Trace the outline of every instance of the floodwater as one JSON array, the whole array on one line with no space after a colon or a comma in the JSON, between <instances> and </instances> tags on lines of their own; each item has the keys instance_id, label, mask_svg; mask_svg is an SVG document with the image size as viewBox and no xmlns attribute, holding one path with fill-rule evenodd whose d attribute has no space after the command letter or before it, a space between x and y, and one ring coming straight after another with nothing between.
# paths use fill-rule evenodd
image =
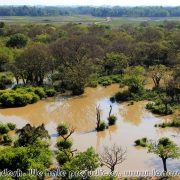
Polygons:
<instances>
[{"instance_id":1,"label":"floodwater","mask_svg":"<svg viewBox=\"0 0 180 180\"><path fill-rule=\"evenodd\" d=\"M147 153L147 148L145 148L134 146L134 141L139 138L146 137L150 140L157 140L162 137L169 137L178 144L180 144L180 138L178 139L171 136L176 134L177 128L154 128L155 123L160 123L171 118L171 116L165 116L155 115L145 109L147 101L135 102L134 105L128 105L128 102L119 104L110 102L109 97L113 96L117 92L121 90L118 84L114 84L107 87L98 86L97 88L86 88L84 95L73 97L67 94L63 95L59 95L54 98L49 98L27 106L19 108L14 108L0 109L0 121L4 123L11 122L15 123L19 129L28 123L37 126L44 123L51 136L52 143L51 148L56 151L55 144L57 140L56 126L62 122L71 124L74 127L76 127L75 131L72 135L74 142L73 148L83 152L89 147L93 146L97 153L103 151L103 146L110 146L115 143L125 149L127 148L127 159L122 163L116 166L114 170L121 172L124 176L124 171L127 170L152 171L153 169L162 170L162 162L160 158L153 154ZM101 119L106 121L109 114L110 104L112 104L112 114L115 114L118 118L116 125L111 126L106 130L102 132L95 132L96 122L96 107L101 108ZM169 170L179 170L180 161L168 159L167 162L167 166ZM107 170L104 166L103 168Z\"/></svg>"}]
</instances>

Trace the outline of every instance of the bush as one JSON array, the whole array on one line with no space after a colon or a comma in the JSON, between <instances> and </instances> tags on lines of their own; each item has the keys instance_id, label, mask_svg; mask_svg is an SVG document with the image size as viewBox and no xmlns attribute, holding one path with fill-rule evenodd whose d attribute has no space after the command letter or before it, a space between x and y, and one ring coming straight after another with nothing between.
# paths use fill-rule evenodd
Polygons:
<instances>
[{"instance_id":1,"label":"bush","mask_svg":"<svg viewBox=\"0 0 180 180\"><path fill-rule=\"evenodd\" d=\"M73 143L71 140L67 139L66 142L63 138L63 140L58 141L56 144L59 150L60 149L70 149L72 147Z\"/></svg>"},{"instance_id":2,"label":"bush","mask_svg":"<svg viewBox=\"0 0 180 180\"><path fill-rule=\"evenodd\" d=\"M46 94L43 88L39 87L37 87L36 89L35 87L34 93L38 95L40 98L41 100L44 96L45 97Z\"/></svg>"},{"instance_id":3,"label":"bush","mask_svg":"<svg viewBox=\"0 0 180 180\"><path fill-rule=\"evenodd\" d=\"M4 144L5 143L11 143L13 141L12 137L8 134L4 134L3 137Z\"/></svg>"},{"instance_id":4,"label":"bush","mask_svg":"<svg viewBox=\"0 0 180 180\"><path fill-rule=\"evenodd\" d=\"M60 153L59 151L56 158L59 164L62 165L68 161L68 158L66 154L60 151Z\"/></svg>"},{"instance_id":5,"label":"bush","mask_svg":"<svg viewBox=\"0 0 180 180\"><path fill-rule=\"evenodd\" d=\"M15 103L15 99L13 97L9 97L6 99L5 106L8 107L13 107Z\"/></svg>"},{"instance_id":6,"label":"bush","mask_svg":"<svg viewBox=\"0 0 180 180\"><path fill-rule=\"evenodd\" d=\"M40 100L40 97L36 94L33 92L29 92L30 95L31 93L32 98L30 103L34 103Z\"/></svg>"},{"instance_id":7,"label":"bush","mask_svg":"<svg viewBox=\"0 0 180 180\"><path fill-rule=\"evenodd\" d=\"M98 83L104 85L102 86L107 86L111 84L113 83L111 82L113 82L109 76L102 76L104 77L100 77L98 80Z\"/></svg>"},{"instance_id":8,"label":"bush","mask_svg":"<svg viewBox=\"0 0 180 180\"><path fill-rule=\"evenodd\" d=\"M68 129L67 125L62 123L63 124L59 124L57 127L57 131L59 135L64 135L68 133Z\"/></svg>"},{"instance_id":9,"label":"bush","mask_svg":"<svg viewBox=\"0 0 180 180\"><path fill-rule=\"evenodd\" d=\"M98 131L102 131L106 129L107 127L106 123L103 121L101 121L99 127Z\"/></svg>"},{"instance_id":10,"label":"bush","mask_svg":"<svg viewBox=\"0 0 180 180\"><path fill-rule=\"evenodd\" d=\"M137 145L136 146L148 147L147 146L149 145L147 143L148 141L146 137L141 138L143 139L138 139L133 142Z\"/></svg>"},{"instance_id":11,"label":"bush","mask_svg":"<svg viewBox=\"0 0 180 180\"><path fill-rule=\"evenodd\" d=\"M91 87L95 88L96 86L97 88L98 83L99 82L95 80L90 82L89 82L88 86Z\"/></svg>"},{"instance_id":12,"label":"bush","mask_svg":"<svg viewBox=\"0 0 180 180\"><path fill-rule=\"evenodd\" d=\"M138 139L133 142L138 146L139 144L140 146L140 141L142 140Z\"/></svg>"},{"instance_id":13,"label":"bush","mask_svg":"<svg viewBox=\"0 0 180 180\"><path fill-rule=\"evenodd\" d=\"M51 75L52 80L55 81L60 80L60 74L59 73L55 73Z\"/></svg>"},{"instance_id":14,"label":"bush","mask_svg":"<svg viewBox=\"0 0 180 180\"><path fill-rule=\"evenodd\" d=\"M111 115L111 116L107 118L109 122L109 125L114 125L115 124L117 120L117 116L113 115Z\"/></svg>"},{"instance_id":15,"label":"bush","mask_svg":"<svg viewBox=\"0 0 180 180\"><path fill-rule=\"evenodd\" d=\"M116 100L119 101L125 101L129 100L130 96L130 92L128 90L124 90L126 91L116 93L115 96Z\"/></svg>"},{"instance_id":16,"label":"bush","mask_svg":"<svg viewBox=\"0 0 180 180\"><path fill-rule=\"evenodd\" d=\"M8 126L10 130L14 130L16 128L16 124L14 124L10 122L6 124L8 125L6 126Z\"/></svg>"},{"instance_id":17,"label":"bush","mask_svg":"<svg viewBox=\"0 0 180 180\"><path fill-rule=\"evenodd\" d=\"M28 98L25 94L20 94L16 93L14 94L15 96L15 105L18 106L24 106L28 104L29 102L30 104L30 100Z\"/></svg>"},{"instance_id":18,"label":"bush","mask_svg":"<svg viewBox=\"0 0 180 180\"><path fill-rule=\"evenodd\" d=\"M147 143L142 141L140 141L140 146L145 147L147 147Z\"/></svg>"},{"instance_id":19,"label":"bush","mask_svg":"<svg viewBox=\"0 0 180 180\"><path fill-rule=\"evenodd\" d=\"M3 124L0 124L0 134L7 134L10 130L8 126Z\"/></svg>"},{"instance_id":20,"label":"bush","mask_svg":"<svg viewBox=\"0 0 180 180\"><path fill-rule=\"evenodd\" d=\"M49 88L45 90L45 92L48 97L52 97L56 94L56 90L53 88L49 89L51 88Z\"/></svg>"}]
</instances>

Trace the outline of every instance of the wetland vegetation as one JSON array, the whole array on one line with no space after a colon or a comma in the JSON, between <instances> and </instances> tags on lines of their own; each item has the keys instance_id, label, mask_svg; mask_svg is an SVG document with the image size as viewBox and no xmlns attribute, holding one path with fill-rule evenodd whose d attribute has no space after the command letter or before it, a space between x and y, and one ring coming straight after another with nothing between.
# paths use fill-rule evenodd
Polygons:
<instances>
[{"instance_id":1,"label":"wetland vegetation","mask_svg":"<svg viewBox=\"0 0 180 180\"><path fill-rule=\"evenodd\" d=\"M134 24L116 22L116 28L110 24L115 23L116 17L105 23L95 23L97 17L88 20L89 25L83 22L78 24L77 16L72 16L76 21L59 25L49 21L49 17L42 23L27 23L22 22L16 25L12 22L0 22L0 117L2 121L0 125L0 151L0 170L7 169L12 170L21 169L25 176L17 179L44 179L46 171L57 171L57 166L66 172L82 170L87 179L99 179L87 176L86 172L95 170L103 164L112 172L123 169L122 165L126 168L134 168L138 165L129 162L136 162L140 160L141 168L145 167L149 169L158 164L167 173L167 160L179 158L179 146L168 137L174 136L179 137L180 118L179 114L180 102L180 22L167 20L160 23L152 24L142 18L142 22ZM28 171L31 167L44 173L41 177L29 177ZM177 170L180 162L172 160L172 163L176 162L174 166ZM171 12L171 9L162 8L165 13ZM154 159L157 154L162 162ZM98 154L102 143L106 144ZM170 161L168 161L168 168L172 168ZM62 179L69 179L66 173ZM158 143L153 142L154 138L158 138ZM79 180L83 176L73 177ZM5 177L6 180L10 180L12 177ZM114 177L110 176L105 178L111 179ZM136 146L131 143L135 141ZM154 154L150 156L147 152ZM109 145L114 142L113 146Z\"/></svg>"}]
</instances>

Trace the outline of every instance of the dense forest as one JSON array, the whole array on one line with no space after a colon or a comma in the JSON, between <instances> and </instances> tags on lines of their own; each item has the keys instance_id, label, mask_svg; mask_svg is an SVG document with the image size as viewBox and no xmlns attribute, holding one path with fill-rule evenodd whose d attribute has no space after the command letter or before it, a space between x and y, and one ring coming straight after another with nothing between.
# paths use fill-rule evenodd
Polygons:
<instances>
[{"instance_id":1,"label":"dense forest","mask_svg":"<svg viewBox=\"0 0 180 180\"><path fill-rule=\"evenodd\" d=\"M59 16L57 15L65 16L74 14L79 15L83 15L88 14L93 16L104 17L110 16L113 17L179 17L180 15L180 6L174 7L151 6L137 7L123 7L119 6L109 7L99 7L87 6L69 7L65 7L57 6L59 7L51 6L53 7L47 6L42 6L38 7L34 6L35 7L29 6L0 6L0 16Z\"/></svg>"}]
</instances>

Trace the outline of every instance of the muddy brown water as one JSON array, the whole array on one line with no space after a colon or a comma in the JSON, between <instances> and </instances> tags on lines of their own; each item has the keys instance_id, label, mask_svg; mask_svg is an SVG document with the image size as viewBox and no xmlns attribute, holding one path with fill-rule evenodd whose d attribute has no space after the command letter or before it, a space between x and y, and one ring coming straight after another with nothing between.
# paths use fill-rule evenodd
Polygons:
<instances>
[{"instance_id":1,"label":"muddy brown water","mask_svg":"<svg viewBox=\"0 0 180 180\"><path fill-rule=\"evenodd\" d=\"M124 176L124 171L127 170L152 171L153 169L162 170L162 163L160 158L153 154L147 153L147 148L134 146L134 141L139 138L146 137L151 140L157 140L161 137L169 137L178 144L180 144L180 137L178 140L171 135L176 134L177 128L154 128L155 123L160 123L171 118L171 116L165 116L155 115L145 109L146 101L136 102L132 105L128 106L128 102L119 104L110 102L109 97L121 90L118 84L114 84L107 87L98 86L97 88L86 88L84 95L72 97L71 95L59 95L54 98L49 98L27 106L19 108L14 108L0 109L0 121L4 123L11 122L15 123L19 129L28 123L37 126L44 123L51 136L51 143L52 141L51 149L56 150L55 144L57 140L57 134L55 129L57 125L62 122L69 123L77 128L72 136L74 143L73 148L83 152L89 147L93 146L96 151L98 152L102 151L104 145L111 145L114 143L127 149L127 159L122 163L116 166L114 170L121 172ZM96 107L100 105L101 113L101 119L107 121L108 113L109 115L110 104L112 104L112 114L115 114L118 118L116 125L111 126L106 130L98 133L94 130L96 126ZM175 160L167 159L167 165L170 170L179 170L180 160ZM103 168L107 170L104 166Z\"/></svg>"}]
</instances>

